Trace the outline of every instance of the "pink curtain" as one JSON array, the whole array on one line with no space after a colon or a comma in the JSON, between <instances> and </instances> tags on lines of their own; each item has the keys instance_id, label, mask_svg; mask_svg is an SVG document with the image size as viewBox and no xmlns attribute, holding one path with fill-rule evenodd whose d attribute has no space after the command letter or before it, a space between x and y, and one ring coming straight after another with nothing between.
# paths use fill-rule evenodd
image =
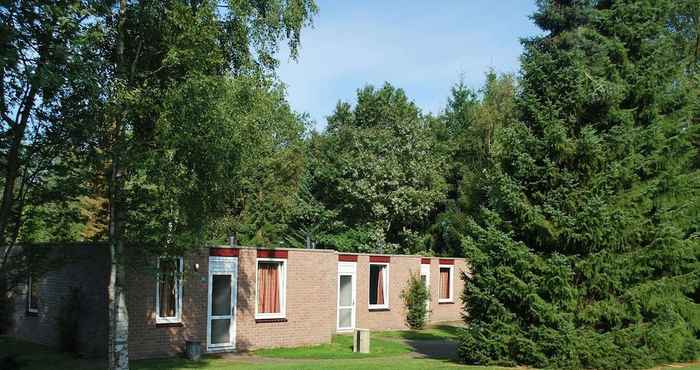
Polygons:
<instances>
[{"instance_id":1,"label":"pink curtain","mask_svg":"<svg viewBox=\"0 0 700 370\"><path fill-rule=\"evenodd\" d=\"M385 267L382 267L379 272L377 280L377 300L376 304L381 305L385 304L384 295L384 286L383 277L385 269Z\"/></svg>"},{"instance_id":2,"label":"pink curtain","mask_svg":"<svg viewBox=\"0 0 700 370\"><path fill-rule=\"evenodd\" d=\"M440 269L440 294L439 298L442 299L449 299L450 297L450 291L449 293L450 285L450 278L449 269Z\"/></svg>"},{"instance_id":3,"label":"pink curtain","mask_svg":"<svg viewBox=\"0 0 700 370\"><path fill-rule=\"evenodd\" d=\"M280 313L279 283L279 264L275 263L258 263L258 313Z\"/></svg>"}]
</instances>

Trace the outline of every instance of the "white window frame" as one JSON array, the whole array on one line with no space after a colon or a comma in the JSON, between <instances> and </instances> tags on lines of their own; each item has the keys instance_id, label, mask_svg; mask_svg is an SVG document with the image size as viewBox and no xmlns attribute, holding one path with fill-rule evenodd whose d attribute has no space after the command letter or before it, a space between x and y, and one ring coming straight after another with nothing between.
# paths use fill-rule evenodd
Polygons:
<instances>
[{"instance_id":1,"label":"white window frame","mask_svg":"<svg viewBox=\"0 0 700 370\"><path fill-rule=\"evenodd\" d=\"M28 275L27 288L26 298L27 304L27 312L32 313L38 313L39 311L38 307L38 303L36 304L36 308L32 308L32 287L34 283L33 280L34 280L31 273Z\"/></svg>"},{"instance_id":2,"label":"white window frame","mask_svg":"<svg viewBox=\"0 0 700 370\"><path fill-rule=\"evenodd\" d=\"M454 302L454 296L453 292L454 282L454 266L452 265L440 265L438 270L440 274L443 268L445 268L449 269L449 298L440 298L440 293L438 290L438 298L439 298L438 302L441 303L450 303ZM441 280L440 282L440 287L441 285Z\"/></svg>"},{"instance_id":3,"label":"white window frame","mask_svg":"<svg viewBox=\"0 0 700 370\"><path fill-rule=\"evenodd\" d=\"M183 257L159 257L157 261L156 297L156 302L155 311L157 324L180 323L182 315L182 277L184 265L184 261ZM176 299L175 316L167 317L160 316L160 265L161 259L177 259L179 262L179 266L176 278L177 289L176 290Z\"/></svg>"},{"instance_id":4,"label":"white window frame","mask_svg":"<svg viewBox=\"0 0 700 370\"><path fill-rule=\"evenodd\" d=\"M255 319L282 319L286 318L286 293L287 271L287 260L278 258L257 258L255 268L256 273L255 286ZM280 300L280 313L262 313L258 312L258 277L259 263L261 262L275 262L280 263L280 268L281 270L278 276L280 280L278 283L281 287Z\"/></svg>"},{"instance_id":5,"label":"white window frame","mask_svg":"<svg viewBox=\"0 0 700 370\"><path fill-rule=\"evenodd\" d=\"M389 296L389 288L390 284L389 277L390 276L389 271L390 265L388 263L371 262L373 263L369 263L369 268L368 270L369 274L368 278L368 282L371 281L371 266L374 265L384 266L385 268L382 270L384 274L384 290L385 304L373 304L369 303L370 299L371 292L368 291L368 309L389 309L390 305L389 306L390 301Z\"/></svg>"}]
</instances>

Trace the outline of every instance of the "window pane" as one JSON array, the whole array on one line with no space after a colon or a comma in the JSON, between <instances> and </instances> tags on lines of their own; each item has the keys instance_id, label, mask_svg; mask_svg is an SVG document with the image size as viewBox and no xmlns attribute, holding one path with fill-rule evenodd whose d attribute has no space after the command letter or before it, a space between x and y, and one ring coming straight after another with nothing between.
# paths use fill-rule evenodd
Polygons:
<instances>
[{"instance_id":1,"label":"window pane","mask_svg":"<svg viewBox=\"0 0 700 370\"><path fill-rule=\"evenodd\" d=\"M352 306L352 276L348 275L341 275L340 278L339 306Z\"/></svg>"},{"instance_id":2,"label":"window pane","mask_svg":"<svg viewBox=\"0 0 700 370\"><path fill-rule=\"evenodd\" d=\"M29 305L29 309L32 310L37 310L38 308L38 297L39 285L36 278L30 277L29 280L29 289L28 293Z\"/></svg>"},{"instance_id":3,"label":"window pane","mask_svg":"<svg viewBox=\"0 0 700 370\"><path fill-rule=\"evenodd\" d=\"M175 317L176 315L177 278L178 279L177 273L179 270L179 259L161 259L159 266L159 302L158 315L161 317Z\"/></svg>"},{"instance_id":4,"label":"window pane","mask_svg":"<svg viewBox=\"0 0 700 370\"><path fill-rule=\"evenodd\" d=\"M381 265L370 265L370 272L369 291L370 295L369 299L369 303L373 305L380 305L385 304L385 299L384 295L385 291L385 277L384 271L387 266Z\"/></svg>"},{"instance_id":5,"label":"window pane","mask_svg":"<svg viewBox=\"0 0 700 370\"><path fill-rule=\"evenodd\" d=\"M280 297L281 281L280 270L281 262L258 262L258 280L257 284L258 300L258 313L281 313Z\"/></svg>"},{"instance_id":6,"label":"window pane","mask_svg":"<svg viewBox=\"0 0 700 370\"><path fill-rule=\"evenodd\" d=\"M225 344L230 343L230 319L211 319L211 344Z\"/></svg>"},{"instance_id":7,"label":"window pane","mask_svg":"<svg viewBox=\"0 0 700 370\"><path fill-rule=\"evenodd\" d=\"M339 309L339 320L338 327L341 328L348 328L352 327L352 308L343 308Z\"/></svg>"},{"instance_id":8,"label":"window pane","mask_svg":"<svg viewBox=\"0 0 700 370\"><path fill-rule=\"evenodd\" d=\"M212 315L231 315L231 275L212 275Z\"/></svg>"},{"instance_id":9,"label":"window pane","mask_svg":"<svg viewBox=\"0 0 700 370\"><path fill-rule=\"evenodd\" d=\"M440 268L440 294L439 298L443 299L447 299L451 298L450 295L450 268Z\"/></svg>"}]
</instances>

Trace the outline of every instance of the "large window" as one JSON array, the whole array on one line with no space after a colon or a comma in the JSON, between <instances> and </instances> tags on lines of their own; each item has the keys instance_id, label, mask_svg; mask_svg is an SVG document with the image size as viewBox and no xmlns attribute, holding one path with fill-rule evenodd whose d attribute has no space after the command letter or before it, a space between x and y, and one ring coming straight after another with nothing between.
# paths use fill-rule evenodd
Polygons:
<instances>
[{"instance_id":1,"label":"large window","mask_svg":"<svg viewBox=\"0 0 700 370\"><path fill-rule=\"evenodd\" d=\"M453 293L452 295L453 287L453 266L440 266L440 277L439 298L439 302L453 302Z\"/></svg>"},{"instance_id":2,"label":"large window","mask_svg":"<svg viewBox=\"0 0 700 370\"><path fill-rule=\"evenodd\" d=\"M257 296L256 301L256 319L265 319L284 318L286 313L285 299L286 297L286 261L279 259L258 259L257 264L256 280L257 287L256 292Z\"/></svg>"},{"instance_id":3,"label":"large window","mask_svg":"<svg viewBox=\"0 0 700 370\"><path fill-rule=\"evenodd\" d=\"M388 289L389 283L388 264L373 264L370 264L369 295L369 308L389 308L389 300Z\"/></svg>"},{"instance_id":4,"label":"large window","mask_svg":"<svg viewBox=\"0 0 700 370\"><path fill-rule=\"evenodd\" d=\"M39 287L34 276L33 278L32 274L28 275L27 290L27 294L26 298L27 302L27 312L32 313L38 313L38 299Z\"/></svg>"},{"instance_id":5,"label":"large window","mask_svg":"<svg viewBox=\"0 0 700 370\"><path fill-rule=\"evenodd\" d=\"M181 321L182 291L182 282L183 262L182 257L161 257L158 261L158 279L156 297L156 323L176 323Z\"/></svg>"}]
</instances>

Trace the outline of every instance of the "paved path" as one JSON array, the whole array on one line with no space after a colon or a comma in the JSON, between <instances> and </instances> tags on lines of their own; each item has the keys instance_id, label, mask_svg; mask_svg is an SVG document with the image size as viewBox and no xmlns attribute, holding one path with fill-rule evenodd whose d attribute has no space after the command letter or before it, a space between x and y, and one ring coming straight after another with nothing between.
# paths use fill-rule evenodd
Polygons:
<instances>
[{"instance_id":1,"label":"paved path","mask_svg":"<svg viewBox=\"0 0 700 370\"><path fill-rule=\"evenodd\" d=\"M410 353L414 357L440 359L446 359L455 360L457 357L457 344L455 341L444 339L446 340L404 340L404 342L414 351Z\"/></svg>"}]
</instances>

